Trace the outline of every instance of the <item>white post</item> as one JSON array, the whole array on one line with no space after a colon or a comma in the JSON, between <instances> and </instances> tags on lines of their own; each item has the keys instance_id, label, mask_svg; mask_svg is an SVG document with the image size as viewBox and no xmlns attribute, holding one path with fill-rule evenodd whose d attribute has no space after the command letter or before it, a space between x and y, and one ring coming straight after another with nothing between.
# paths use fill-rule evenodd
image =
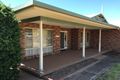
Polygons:
<instances>
[{"instance_id":1,"label":"white post","mask_svg":"<svg viewBox=\"0 0 120 80\"><path fill-rule=\"evenodd\" d=\"M83 27L83 43L82 52L82 56L85 57L85 41L86 43L85 38L85 29L87 28Z\"/></svg>"},{"instance_id":2,"label":"white post","mask_svg":"<svg viewBox=\"0 0 120 80\"><path fill-rule=\"evenodd\" d=\"M39 65L40 73L44 72L43 71L43 27L42 20L40 18L39 28L40 32L39 30L40 36L40 48L39 61Z\"/></svg>"},{"instance_id":3,"label":"white post","mask_svg":"<svg viewBox=\"0 0 120 80\"><path fill-rule=\"evenodd\" d=\"M101 28L99 31L99 54L101 51Z\"/></svg>"}]
</instances>

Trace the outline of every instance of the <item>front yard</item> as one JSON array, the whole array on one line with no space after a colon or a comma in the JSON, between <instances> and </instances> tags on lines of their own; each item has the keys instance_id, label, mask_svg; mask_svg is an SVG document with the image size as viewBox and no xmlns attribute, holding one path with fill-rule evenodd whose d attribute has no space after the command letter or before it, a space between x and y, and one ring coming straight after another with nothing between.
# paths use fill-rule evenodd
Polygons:
<instances>
[{"instance_id":1,"label":"front yard","mask_svg":"<svg viewBox=\"0 0 120 80\"><path fill-rule=\"evenodd\" d=\"M97 80L120 80L120 64L115 64L109 69L111 70L109 70L105 73L96 79Z\"/></svg>"}]
</instances>

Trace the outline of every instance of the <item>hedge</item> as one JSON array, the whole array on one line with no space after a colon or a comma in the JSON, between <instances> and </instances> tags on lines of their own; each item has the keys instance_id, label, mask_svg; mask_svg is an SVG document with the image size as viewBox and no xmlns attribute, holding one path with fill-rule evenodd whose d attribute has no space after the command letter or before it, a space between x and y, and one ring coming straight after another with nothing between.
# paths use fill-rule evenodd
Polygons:
<instances>
[{"instance_id":1,"label":"hedge","mask_svg":"<svg viewBox=\"0 0 120 80\"><path fill-rule=\"evenodd\" d=\"M20 62L20 30L18 25L18 21L15 17L15 15L14 11L10 8L5 6L4 4L0 3L0 80L17 80L19 73L18 66Z\"/></svg>"}]
</instances>

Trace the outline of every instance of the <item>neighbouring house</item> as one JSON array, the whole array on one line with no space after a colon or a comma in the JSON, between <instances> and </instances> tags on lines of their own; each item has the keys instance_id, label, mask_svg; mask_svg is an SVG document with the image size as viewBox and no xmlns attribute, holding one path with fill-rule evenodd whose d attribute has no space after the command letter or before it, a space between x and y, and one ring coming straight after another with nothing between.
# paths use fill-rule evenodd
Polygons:
<instances>
[{"instance_id":1,"label":"neighbouring house","mask_svg":"<svg viewBox=\"0 0 120 80\"><path fill-rule=\"evenodd\" d=\"M120 34L119 27L113 25L108 23L103 14L99 14L91 18L72 12L56 7L47 4L34 0L31 2L26 4L15 9L17 19L20 20L21 35L20 41L22 49L22 56L23 60L26 59L25 62L26 65L36 69L40 71L47 72L49 72L60 68L68 64L72 64L73 63L89 56L98 55L96 54L101 54L107 51L118 49L120 48Z\"/></svg>"}]
</instances>

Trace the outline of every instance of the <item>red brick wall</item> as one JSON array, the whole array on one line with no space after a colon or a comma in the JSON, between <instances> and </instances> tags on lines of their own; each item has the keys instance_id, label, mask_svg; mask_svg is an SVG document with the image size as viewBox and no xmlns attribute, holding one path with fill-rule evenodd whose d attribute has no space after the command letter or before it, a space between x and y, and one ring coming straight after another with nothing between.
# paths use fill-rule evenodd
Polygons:
<instances>
[{"instance_id":1,"label":"red brick wall","mask_svg":"<svg viewBox=\"0 0 120 80\"><path fill-rule=\"evenodd\" d=\"M79 29L78 36L78 45L77 45L79 50L80 49L81 49L80 43L84 42L83 41L83 38L80 36L83 35L83 29ZM90 32L90 30L88 29L86 29L86 32Z\"/></svg>"},{"instance_id":2,"label":"red brick wall","mask_svg":"<svg viewBox=\"0 0 120 80\"><path fill-rule=\"evenodd\" d=\"M102 48L104 49L113 50L120 49L120 30L114 29L112 30L102 30Z\"/></svg>"},{"instance_id":3,"label":"red brick wall","mask_svg":"<svg viewBox=\"0 0 120 80\"><path fill-rule=\"evenodd\" d=\"M43 29L52 29L53 31L53 53L60 53L60 29L61 31L60 26L48 25L44 24L43 27Z\"/></svg>"},{"instance_id":4,"label":"red brick wall","mask_svg":"<svg viewBox=\"0 0 120 80\"><path fill-rule=\"evenodd\" d=\"M98 49L99 36L99 30L90 30L90 46L91 48Z\"/></svg>"},{"instance_id":5,"label":"red brick wall","mask_svg":"<svg viewBox=\"0 0 120 80\"><path fill-rule=\"evenodd\" d=\"M101 47L102 45L102 50L113 50L120 49L120 30L114 29L112 30L102 30L102 44ZM91 47L94 48L98 48L99 36L99 30L91 30L91 42L90 40L91 44Z\"/></svg>"},{"instance_id":6,"label":"red brick wall","mask_svg":"<svg viewBox=\"0 0 120 80\"><path fill-rule=\"evenodd\" d=\"M54 53L60 53L60 27L54 27L53 40L53 49Z\"/></svg>"},{"instance_id":7,"label":"red brick wall","mask_svg":"<svg viewBox=\"0 0 120 80\"><path fill-rule=\"evenodd\" d=\"M68 40L67 38L68 42L67 40L68 44L68 49L72 48L71 47L71 29L62 28L59 26L51 25L43 24L43 29L52 29L53 31L53 52L56 53L60 53L60 31L67 31L68 33ZM21 29L21 34L20 43L22 48L25 49L25 38L24 34L25 30L26 27L33 28L39 28L39 25L34 23L21 23L19 24Z\"/></svg>"},{"instance_id":8,"label":"red brick wall","mask_svg":"<svg viewBox=\"0 0 120 80\"><path fill-rule=\"evenodd\" d=\"M63 28L59 26L52 25L48 25L44 24L43 27L45 29L52 29L53 31L53 49L54 53L59 53L60 51L60 31L67 31L68 33L68 49L80 49L80 39L81 41L80 32L83 30L81 29L73 29ZM117 30L102 30L102 49L106 49L104 50L108 49L106 50L120 49L120 31L116 29ZM35 28L39 28L39 25L34 23L20 23L21 33L20 43L22 48L24 49L25 47L25 36L24 38L25 27ZM90 47L93 48L98 49L99 35L99 30L87 30L85 31L90 31Z\"/></svg>"},{"instance_id":9,"label":"red brick wall","mask_svg":"<svg viewBox=\"0 0 120 80\"><path fill-rule=\"evenodd\" d=\"M69 49L78 50L76 49L81 49L80 45L82 38L81 40L81 35L84 35L80 33L83 32L83 29L71 29L71 35L69 36L71 36L70 40L71 38L71 42L70 45L71 43L71 48ZM90 32L90 30L86 29L86 32Z\"/></svg>"},{"instance_id":10,"label":"red brick wall","mask_svg":"<svg viewBox=\"0 0 120 80\"><path fill-rule=\"evenodd\" d=\"M19 26L22 28L26 27L35 28L39 28L39 25L34 23L19 23Z\"/></svg>"},{"instance_id":11,"label":"red brick wall","mask_svg":"<svg viewBox=\"0 0 120 80\"><path fill-rule=\"evenodd\" d=\"M68 42L67 40L68 44L68 49L72 48L71 47L71 29L63 28L59 26L51 25L44 24L44 29L52 29L53 31L53 49L54 53L60 53L60 31L67 31L68 35L67 37L68 39L67 38Z\"/></svg>"},{"instance_id":12,"label":"red brick wall","mask_svg":"<svg viewBox=\"0 0 120 80\"><path fill-rule=\"evenodd\" d=\"M79 45L78 41L79 36L78 32L79 34L79 29L71 29L71 49L75 50L78 49L78 43Z\"/></svg>"},{"instance_id":13,"label":"red brick wall","mask_svg":"<svg viewBox=\"0 0 120 80\"><path fill-rule=\"evenodd\" d=\"M81 39L81 32L83 32L83 29L79 29L78 36L78 45L77 45L79 50L80 48L81 50L80 43L82 42Z\"/></svg>"}]
</instances>

